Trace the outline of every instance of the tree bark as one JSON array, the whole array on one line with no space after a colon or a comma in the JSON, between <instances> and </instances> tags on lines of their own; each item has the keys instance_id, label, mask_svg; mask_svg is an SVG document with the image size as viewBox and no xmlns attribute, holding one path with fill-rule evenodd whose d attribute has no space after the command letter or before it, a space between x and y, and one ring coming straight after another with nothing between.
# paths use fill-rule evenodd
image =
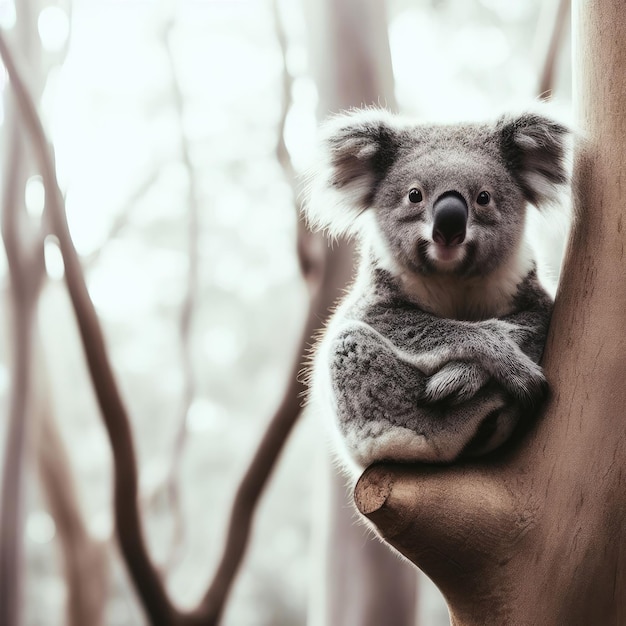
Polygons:
<instances>
[{"instance_id":1,"label":"tree bark","mask_svg":"<svg viewBox=\"0 0 626 626\"><path fill-rule=\"evenodd\" d=\"M355 496L359 509L376 524L384 538L420 567L436 582L448 601L453 624L529 624L608 625L626 624L626 386L623 381L626 371L626 261L623 253L626 242L626 152L623 146L626 127L626 13L620 0L578 0L573 6L575 109L587 141L578 143L575 155L574 185L577 220L573 228L543 363L552 389L552 397L528 436L492 461L448 468L426 468L379 466L368 469L357 484Z\"/></svg>"}]
</instances>

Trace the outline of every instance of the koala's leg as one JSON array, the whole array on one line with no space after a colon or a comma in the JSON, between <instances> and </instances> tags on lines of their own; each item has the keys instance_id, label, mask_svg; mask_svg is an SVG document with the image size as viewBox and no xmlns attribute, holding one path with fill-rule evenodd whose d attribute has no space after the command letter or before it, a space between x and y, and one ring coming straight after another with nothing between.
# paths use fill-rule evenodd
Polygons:
<instances>
[{"instance_id":1,"label":"koala's leg","mask_svg":"<svg viewBox=\"0 0 626 626\"><path fill-rule=\"evenodd\" d=\"M389 341L372 328L360 322L346 322L331 341L329 353L329 367L333 392L340 421L344 419L361 424L374 424L380 419L391 415L400 422L414 412L416 406L424 402L425 375L413 362L413 356L400 351Z\"/></svg>"},{"instance_id":2,"label":"koala's leg","mask_svg":"<svg viewBox=\"0 0 626 626\"><path fill-rule=\"evenodd\" d=\"M509 398L509 401L501 407L485 415L478 427L471 440L466 446L460 456L463 457L478 457L488 453L496 449L508 439L523 416L523 410L518 404L513 402Z\"/></svg>"}]
</instances>

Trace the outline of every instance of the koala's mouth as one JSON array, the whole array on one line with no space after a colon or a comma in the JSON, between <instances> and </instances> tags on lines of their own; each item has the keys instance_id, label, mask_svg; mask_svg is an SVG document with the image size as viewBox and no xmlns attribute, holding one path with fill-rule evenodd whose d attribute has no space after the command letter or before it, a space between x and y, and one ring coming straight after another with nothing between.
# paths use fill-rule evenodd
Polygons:
<instances>
[{"instance_id":1,"label":"koala's mouth","mask_svg":"<svg viewBox=\"0 0 626 626\"><path fill-rule=\"evenodd\" d=\"M450 273L458 273L464 271L472 256L472 251L473 244L466 240L458 245L447 245L439 244L429 237L420 237L415 248L415 256L408 264L409 268L413 271L419 274Z\"/></svg>"},{"instance_id":2,"label":"koala's mouth","mask_svg":"<svg viewBox=\"0 0 626 626\"><path fill-rule=\"evenodd\" d=\"M453 245L445 245L433 242L429 246L428 251L432 261L439 264L450 265L455 264L463 260L465 253L463 244Z\"/></svg>"}]
</instances>

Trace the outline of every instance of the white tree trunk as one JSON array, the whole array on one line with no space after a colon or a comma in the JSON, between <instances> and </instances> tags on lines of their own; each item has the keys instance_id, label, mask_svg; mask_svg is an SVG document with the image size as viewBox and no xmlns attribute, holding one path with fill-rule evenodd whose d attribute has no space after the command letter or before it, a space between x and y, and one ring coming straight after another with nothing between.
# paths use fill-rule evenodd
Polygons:
<instances>
[{"instance_id":1,"label":"white tree trunk","mask_svg":"<svg viewBox=\"0 0 626 626\"><path fill-rule=\"evenodd\" d=\"M416 619L417 572L395 555L358 521L344 479L331 464L328 459L321 497L326 500L316 511L314 523L320 532L316 542L319 554L310 601L309 626L414 626ZM382 0L309 0L307 5L310 40L310 57L320 97L318 111L320 119L347 108L374 104L396 109L387 28L386 5ZM329 251L329 255L343 254L343 276L337 287L345 286L352 272L353 255L350 246L343 242Z\"/></svg>"}]
</instances>

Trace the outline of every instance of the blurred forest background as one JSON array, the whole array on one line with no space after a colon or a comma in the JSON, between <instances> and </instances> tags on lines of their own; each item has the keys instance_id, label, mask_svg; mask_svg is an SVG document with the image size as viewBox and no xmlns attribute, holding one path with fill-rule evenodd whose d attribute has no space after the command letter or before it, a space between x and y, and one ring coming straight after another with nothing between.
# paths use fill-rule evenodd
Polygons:
<instances>
[{"instance_id":1,"label":"blurred forest background","mask_svg":"<svg viewBox=\"0 0 626 626\"><path fill-rule=\"evenodd\" d=\"M331 113L319 96L319 76L312 67L322 55L311 38L312 14L333 3L310 0L50 1L0 0L0 26L23 66L56 155L56 173L65 199L70 231L82 262L89 290L105 332L111 359L130 414L138 455L142 515L152 556L166 573L167 587L178 604L191 607L200 597L220 557L233 494L282 395L306 314L308 297L296 252L298 190L280 157L281 135L296 174L310 162L318 120ZM64 267L54 235L45 240L46 280L38 307L35 352L38 391L51 427L35 420L28 426L24 486L24 624L50 626L64 624L68 591L59 554L60 529L49 504L49 466L65 449L96 562L108 562L104 623L122 626L147 623L112 538L112 460L63 282ZM427 120L443 121L485 115L535 98L555 2L495 0L387 0L385 8L397 109ZM322 426L304 412L284 451L255 516L252 540L222 622L228 626L304 625L317 556L314 542L316 477L326 460ZM6 72L1 73L4 192L11 169L11 128L17 123ZM4 305L0 379L0 406L7 415L12 378L10 313ZM32 172L21 191L28 216L36 221L43 212L45 196L41 175ZM429 586L420 601L423 624L447 623L445 610ZM553 90L566 110L570 99L568 54L561 54ZM3 250L0 259L4 304L8 302L8 264ZM7 419L0 420L1 450L5 450ZM361 28L359 12L353 12L354 27Z\"/></svg>"}]
</instances>

